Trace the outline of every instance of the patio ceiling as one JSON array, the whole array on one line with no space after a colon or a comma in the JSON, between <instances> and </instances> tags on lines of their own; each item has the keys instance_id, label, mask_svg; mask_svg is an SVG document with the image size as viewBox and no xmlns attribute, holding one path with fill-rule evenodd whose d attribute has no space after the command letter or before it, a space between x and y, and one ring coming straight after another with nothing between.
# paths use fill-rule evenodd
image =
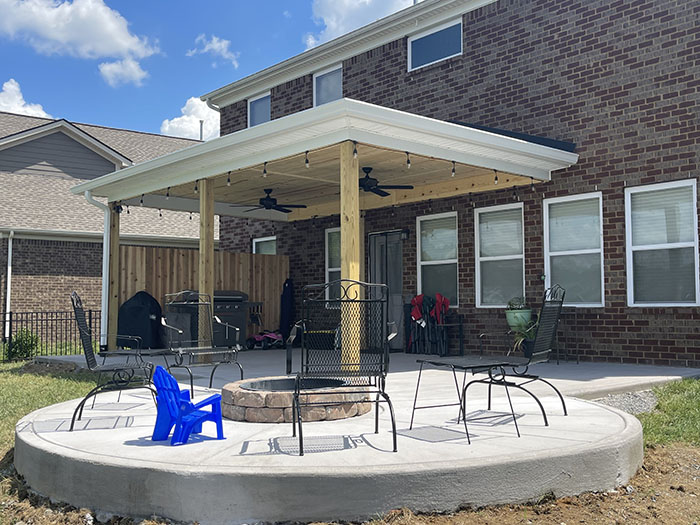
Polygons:
<instances>
[{"instance_id":1,"label":"patio ceiling","mask_svg":"<svg viewBox=\"0 0 700 525\"><path fill-rule=\"evenodd\" d=\"M72 188L73 193L91 192L108 200L159 208L198 211L197 181L206 178L214 181L215 214L279 220L297 220L338 213L340 209L340 144L348 140L357 142L359 165L373 167L372 175L383 184L404 184L416 186L413 190L392 190L389 197L382 198L373 194L361 192L360 209L367 209L520 185L549 180L551 171L565 168L577 162L578 155L564 150L462 125L441 121L348 99L337 101L215 139L132 167L126 168ZM287 214L271 211L246 211L264 195L263 188L273 188L272 196L281 202L306 204L308 208ZM407 166L407 151L410 155L411 167ZM499 180L498 185L493 184L496 173Z\"/></svg>"}]
</instances>

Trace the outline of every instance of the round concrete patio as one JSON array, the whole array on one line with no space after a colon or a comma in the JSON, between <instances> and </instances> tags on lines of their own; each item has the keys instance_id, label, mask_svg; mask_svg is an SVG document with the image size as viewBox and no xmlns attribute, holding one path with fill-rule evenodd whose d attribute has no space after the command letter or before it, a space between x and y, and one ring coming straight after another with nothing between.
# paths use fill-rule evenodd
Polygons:
<instances>
[{"instance_id":1,"label":"round concrete patio","mask_svg":"<svg viewBox=\"0 0 700 525\"><path fill-rule=\"evenodd\" d=\"M297 440L291 437L291 425L224 421L225 441L213 440L213 425L180 448L150 441L156 411L147 390L123 394L119 404L115 393L100 395L94 409L88 410L74 432L67 432L75 401L45 407L26 416L16 426L15 466L34 490L51 498L103 512L140 517L156 515L182 521L206 523L244 523L268 521L362 520L401 506L417 511L452 511L461 507L535 500L548 493L560 496L611 488L627 482L642 462L642 432L638 419L619 411L579 399L567 398L570 416L563 416L558 398L541 396L551 422L546 428L536 405L525 396L513 396L522 438L518 439L502 393L496 393L493 417L469 424L472 443L468 444L455 407L417 411L413 430L408 430L416 375L414 370L391 375L388 385L397 413L398 453L392 453L389 416L381 412L380 434L375 434L373 413L349 419L304 424L306 456L299 457ZM421 404L452 401L455 395L451 374L443 370L426 370L421 388ZM469 400L468 417L483 415L485 390ZM198 388L195 400L209 393Z\"/></svg>"}]
</instances>

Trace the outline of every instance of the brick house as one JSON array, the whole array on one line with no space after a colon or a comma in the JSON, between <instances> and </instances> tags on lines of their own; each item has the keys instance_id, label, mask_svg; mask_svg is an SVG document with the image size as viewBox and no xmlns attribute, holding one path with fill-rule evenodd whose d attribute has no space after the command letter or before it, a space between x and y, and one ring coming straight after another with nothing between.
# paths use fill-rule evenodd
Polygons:
<instances>
[{"instance_id":1,"label":"brick house","mask_svg":"<svg viewBox=\"0 0 700 525\"><path fill-rule=\"evenodd\" d=\"M196 144L197 141L92 125L0 112L0 255L0 311L16 312L70 310L69 294L74 290L80 290L87 307L99 310L102 273L102 240L103 212L87 202L83 196L71 195L69 189L77 183ZM124 242L128 244L191 247L197 247L198 230L186 214L167 211L160 216L158 210L136 208L123 218ZM8 298L8 280L11 290Z\"/></svg>"},{"instance_id":2,"label":"brick house","mask_svg":"<svg viewBox=\"0 0 700 525\"><path fill-rule=\"evenodd\" d=\"M567 289L562 344L585 360L700 366L697 346L700 297L697 212L698 92L700 7L691 2L635 2L523 0L427 0L201 97L221 112L221 137L215 149L231 153L229 163L211 161L209 171L186 175L185 159L174 154L169 168L182 167L172 181L186 198L198 177L213 177L217 202L256 204L248 185L262 173L271 189L286 174L298 184L274 190L282 202L309 204L308 210L294 210L284 219L226 211L220 216L220 248L232 251L263 251L290 256L290 275L299 287L336 278L341 274L338 206L324 203L326 176L314 167L328 143L312 133L341 106L348 124L337 136L353 142L360 167L371 167L379 183L416 185L413 191L391 191L387 198L362 195L361 279L390 282L396 319L403 303L418 293L443 293L466 322L468 347L474 347L478 333L504 331L503 309L510 298L520 295L536 306L545 287L557 282ZM135 195L141 187L163 194L163 186L147 186L138 178L160 174L158 165L133 172L133 191L118 190L109 175L96 184L110 200ZM531 170L535 158L517 160L495 149L524 146L549 163L545 178ZM279 130L295 131L292 122L307 123L307 147L286 145L274 137ZM471 157L477 142L494 148L494 154ZM244 151L248 140L259 140L258 156ZM267 153L265 140L277 140L278 157ZM319 186L301 185L305 172L319 180ZM310 170L293 172L292 160ZM423 170L423 179L415 178L415 169Z\"/></svg>"}]
</instances>

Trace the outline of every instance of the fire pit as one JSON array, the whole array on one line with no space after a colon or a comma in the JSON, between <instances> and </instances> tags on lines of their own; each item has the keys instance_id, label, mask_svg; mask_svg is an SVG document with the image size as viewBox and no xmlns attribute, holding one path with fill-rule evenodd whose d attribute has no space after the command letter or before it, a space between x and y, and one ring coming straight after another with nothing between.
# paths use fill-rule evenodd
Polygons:
<instances>
[{"instance_id":1,"label":"fire pit","mask_svg":"<svg viewBox=\"0 0 700 525\"><path fill-rule=\"evenodd\" d=\"M267 377L238 381L225 385L222 390L222 404L223 416L231 420L261 423L280 423L293 421L291 408L295 381L294 377L281 376L277 377ZM326 404L302 408L302 417L305 422L343 419L367 413L371 410L373 404L358 402L369 399L366 393L352 393L353 387L345 386L343 380L333 379L313 379L305 381L306 390L325 394L318 398ZM346 393L332 394L339 389ZM309 401L314 401L312 393Z\"/></svg>"}]
</instances>

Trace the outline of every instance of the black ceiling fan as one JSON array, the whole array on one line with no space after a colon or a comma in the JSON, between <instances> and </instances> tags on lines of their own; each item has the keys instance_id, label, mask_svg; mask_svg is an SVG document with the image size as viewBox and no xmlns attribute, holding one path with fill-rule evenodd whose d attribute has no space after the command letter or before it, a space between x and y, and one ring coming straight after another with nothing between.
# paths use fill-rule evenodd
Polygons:
<instances>
[{"instance_id":1,"label":"black ceiling fan","mask_svg":"<svg viewBox=\"0 0 700 525\"><path fill-rule=\"evenodd\" d=\"M298 204L279 204L276 198L271 197L271 193L274 189L264 189L265 197L259 199L259 205L244 211L249 212L261 209L270 210L274 210L285 213L290 213L294 209L306 208L306 205ZM235 206L246 206L244 205L232 205Z\"/></svg>"},{"instance_id":2,"label":"black ceiling fan","mask_svg":"<svg viewBox=\"0 0 700 525\"><path fill-rule=\"evenodd\" d=\"M359 187L366 192L371 192L382 197L390 196L390 194L383 190L392 189L405 189L409 190L415 188L411 185L380 185L377 179L370 177L373 168L369 167L363 167L362 170L365 174L365 177L359 179Z\"/></svg>"}]
</instances>

